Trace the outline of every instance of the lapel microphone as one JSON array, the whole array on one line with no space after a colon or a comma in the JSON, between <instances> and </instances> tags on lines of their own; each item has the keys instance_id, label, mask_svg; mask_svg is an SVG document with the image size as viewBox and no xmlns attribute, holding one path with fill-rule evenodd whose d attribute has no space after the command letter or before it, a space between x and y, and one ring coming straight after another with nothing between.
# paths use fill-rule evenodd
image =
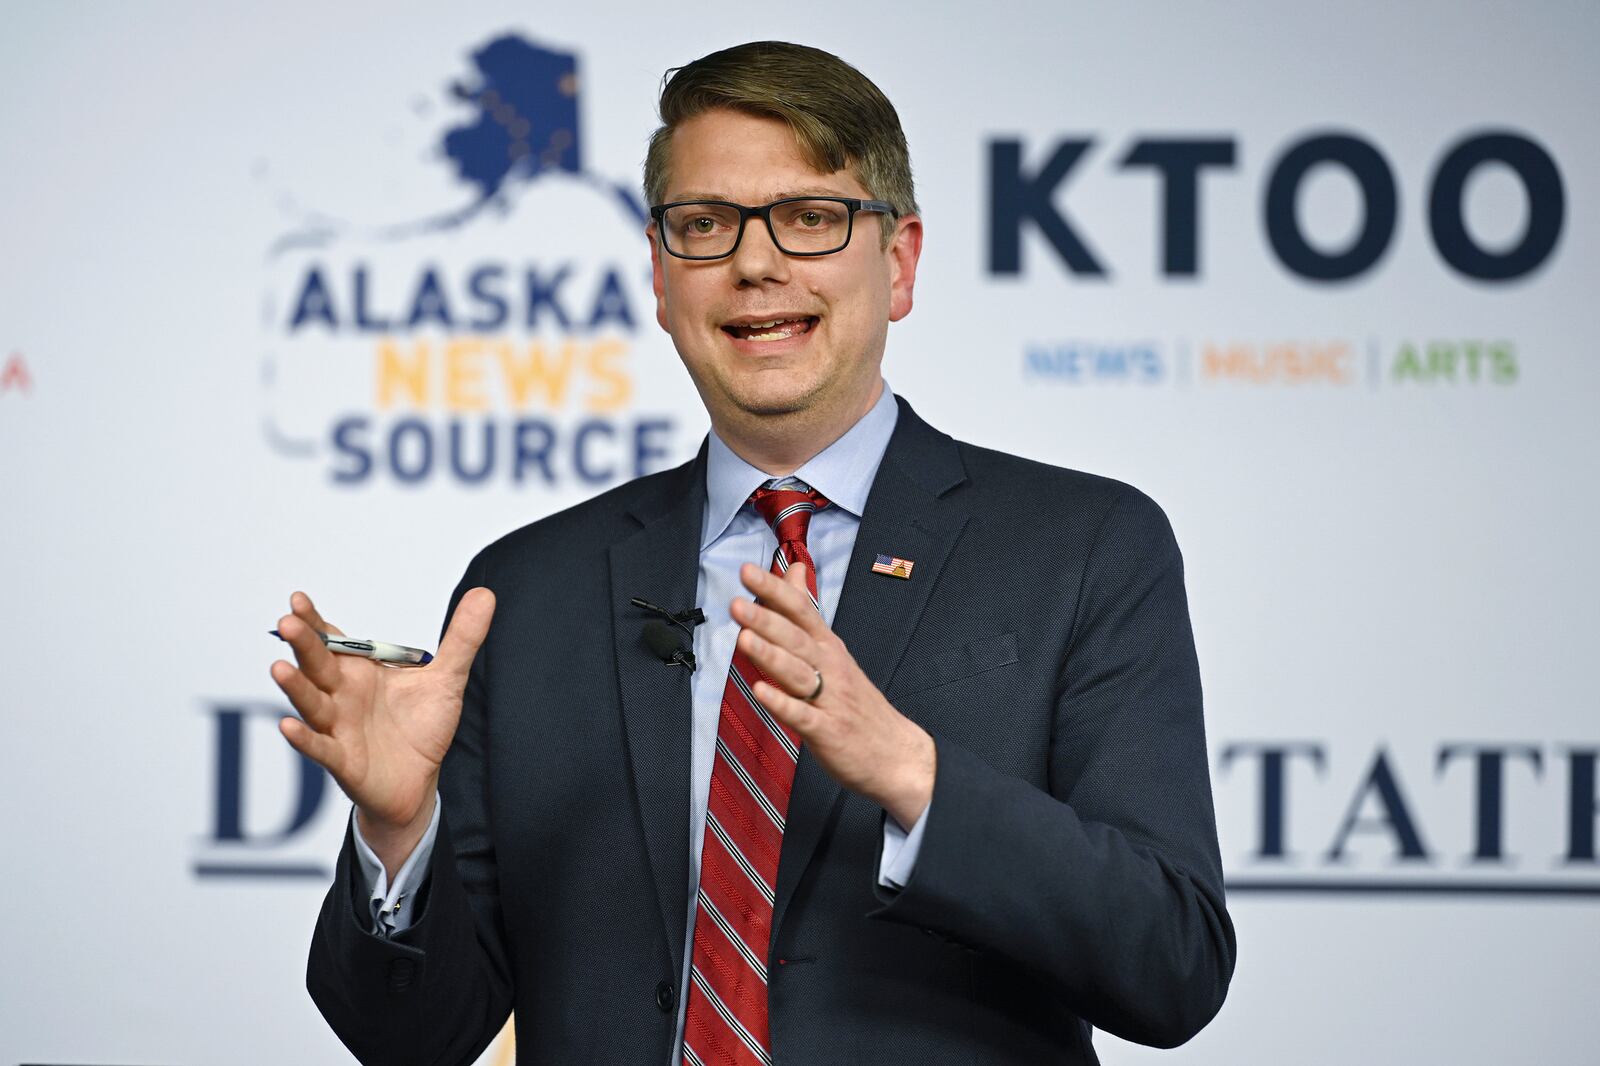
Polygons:
<instances>
[{"instance_id":1,"label":"lapel microphone","mask_svg":"<svg viewBox=\"0 0 1600 1066\"><path fill-rule=\"evenodd\" d=\"M675 613L642 598L634 597L630 601L632 605L660 616L692 637L692 627L705 623L705 616L698 607Z\"/></svg>"},{"instance_id":2,"label":"lapel microphone","mask_svg":"<svg viewBox=\"0 0 1600 1066\"><path fill-rule=\"evenodd\" d=\"M652 620L645 625L643 635L646 644L650 651L663 662L669 665L683 666L692 672L696 669L696 659L691 650L682 647L677 636L671 627L675 626L692 639L693 627L705 622L705 616L698 607L675 613L640 597L633 597L630 601L633 606L659 615L662 620Z\"/></svg>"},{"instance_id":3,"label":"lapel microphone","mask_svg":"<svg viewBox=\"0 0 1600 1066\"><path fill-rule=\"evenodd\" d=\"M652 620L645 625L643 632L644 639L651 652L666 664L682 666L693 672L697 666L693 652L680 646L680 639L666 623L658 620Z\"/></svg>"}]
</instances>

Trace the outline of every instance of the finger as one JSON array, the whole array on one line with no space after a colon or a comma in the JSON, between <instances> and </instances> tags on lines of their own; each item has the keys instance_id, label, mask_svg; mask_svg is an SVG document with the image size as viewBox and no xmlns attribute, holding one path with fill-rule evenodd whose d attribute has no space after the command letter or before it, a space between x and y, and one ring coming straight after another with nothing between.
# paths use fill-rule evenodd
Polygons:
<instances>
[{"instance_id":1,"label":"finger","mask_svg":"<svg viewBox=\"0 0 1600 1066\"><path fill-rule=\"evenodd\" d=\"M292 717L284 717L279 722L279 731L294 749L321 765L339 780L342 766L341 750L334 740L317 732L305 723Z\"/></svg>"},{"instance_id":2,"label":"finger","mask_svg":"<svg viewBox=\"0 0 1600 1066\"><path fill-rule=\"evenodd\" d=\"M333 653L328 650L311 626L297 615L288 615L278 621L278 632L292 647L301 670L322 691L331 694L338 685L340 678L340 670Z\"/></svg>"},{"instance_id":3,"label":"finger","mask_svg":"<svg viewBox=\"0 0 1600 1066\"><path fill-rule=\"evenodd\" d=\"M440 645L434 664L440 671L459 676L464 682L474 657L486 636L494 613L496 602L494 593L486 588L478 587L467 591L457 605Z\"/></svg>"},{"instance_id":4,"label":"finger","mask_svg":"<svg viewBox=\"0 0 1600 1066\"><path fill-rule=\"evenodd\" d=\"M753 693L758 701L783 724L793 729L805 740L809 740L820 722L820 714L815 705L795 697L765 681L758 681L753 687Z\"/></svg>"},{"instance_id":5,"label":"finger","mask_svg":"<svg viewBox=\"0 0 1600 1066\"><path fill-rule=\"evenodd\" d=\"M271 665L270 672L273 680L284 693L301 716L314 727L326 728L332 710L331 697L313 684L301 671L286 661L278 660Z\"/></svg>"},{"instance_id":6,"label":"finger","mask_svg":"<svg viewBox=\"0 0 1600 1066\"><path fill-rule=\"evenodd\" d=\"M733 601L730 606L730 613L743 629L752 630L767 641L784 648L807 661L814 661L816 656L816 642L799 626L776 611L761 603L753 603L741 598Z\"/></svg>"},{"instance_id":7,"label":"finger","mask_svg":"<svg viewBox=\"0 0 1600 1066\"><path fill-rule=\"evenodd\" d=\"M809 597L809 590L807 584L807 565L800 561L795 561L789 565L782 575L783 580L790 584L795 586Z\"/></svg>"},{"instance_id":8,"label":"finger","mask_svg":"<svg viewBox=\"0 0 1600 1066\"><path fill-rule=\"evenodd\" d=\"M813 635L820 631L826 631L827 627L821 616L820 603L812 597L808 583L810 571L806 563L796 561L789 566L782 576L783 581L794 588L799 597L796 601L796 608L801 614L797 620L807 631Z\"/></svg>"},{"instance_id":9,"label":"finger","mask_svg":"<svg viewBox=\"0 0 1600 1066\"><path fill-rule=\"evenodd\" d=\"M308 595L303 592L297 591L290 596L291 611L318 632L344 636L343 631L325 620L320 614Z\"/></svg>"},{"instance_id":10,"label":"finger","mask_svg":"<svg viewBox=\"0 0 1600 1066\"><path fill-rule=\"evenodd\" d=\"M737 642L739 648L765 674L791 695L804 697L815 691L819 674L815 666L790 650L765 639L752 629L745 629L739 635Z\"/></svg>"},{"instance_id":11,"label":"finger","mask_svg":"<svg viewBox=\"0 0 1600 1066\"><path fill-rule=\"evenodd\" d=\"M750 564L745 564L740 571L741 581L764 605L777 611L815 637L827 628L808 591L803 563L793 563L783 578Z\"/></svg>"}]
</instances>

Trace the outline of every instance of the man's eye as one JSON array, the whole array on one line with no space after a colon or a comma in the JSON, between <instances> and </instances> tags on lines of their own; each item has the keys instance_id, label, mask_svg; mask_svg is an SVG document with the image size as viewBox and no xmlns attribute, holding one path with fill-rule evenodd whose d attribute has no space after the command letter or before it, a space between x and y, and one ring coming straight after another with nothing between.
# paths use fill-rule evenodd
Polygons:
<instances>
[{"instance_id":1,"label":"man's eye","mask_svg":"<svg viewBox=\"0 0 1600 1066\"><path fill-rule=\"evenodd\" d=\"M691 232L698 234L708 234L714 231L716 227L716 223L714 219L702 216L691 221L690 226Z\"/></svg>"},{"instance_id":2,"label":"man's eye","mask_svg":"<svg viewBox=\"0 0 1600 1066\"><path fill-rule=\"evenodd\" d=\"M805 210L799 216L799 221L802 226L809 227L815 227L822 224L825 221L821 213L815 210Z\"/></svg>"}]
</instances>

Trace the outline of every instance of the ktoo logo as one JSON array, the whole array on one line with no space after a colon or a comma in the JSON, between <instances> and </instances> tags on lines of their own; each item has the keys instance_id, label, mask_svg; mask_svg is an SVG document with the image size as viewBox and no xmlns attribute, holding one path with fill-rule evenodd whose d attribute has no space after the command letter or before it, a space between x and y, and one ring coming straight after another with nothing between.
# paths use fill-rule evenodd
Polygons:
<instances>
[{"instance_id":1,"label":"ktoo logo","mask_svg":"<svg viewBox=\"0 0 1600 1066\"><path fill-rule=\"evenodd\" d=\"M1467 134L1441 152L1425 187L1427 230L1438 255L1456 273L1481 282L1506 282L1530 274L1548 259L1558 243L1565 216L1565 196L1561 174L1551 153L1523 132L1486 129ZM1310 282L1338 282L1357 278L1371 270L1394 241L1400 210L1400 191L1394 170L1377 146L1355 133L1325 131L1308 134L1288 145L1267 170L1262 195L1262 223L1274 256L1291 273ZM1022 140L994 138L988 145L989 197L988 271L996 275L1022 274L1022 235L1026 226L1034 227L1070 273L1088 277L1105 277L1108 271L1061 202L1061 191L1095 142L1092 138L1061 138L1048 148L1043 162L1030 169L1025 164ZM1161 186L1162 275L1191 278L1201 272L1201 179L1207 172L1234 170L1238 154L1236 138L1147 138L1136 138L1115 166L1122 171L1154 171ZM1361 205L1361 220L1353 239L1343 248L1319 247L1305 232L1296 211L1303 184L1315 169L1342 169L1354 182ZM1526 222L1520 237L1508 247L1487 247L1467 226L1465 201L1468 182L1481 168L1494 164L1507 167L1519 182L1526 202Z\"/></svg>"}]
</instances>

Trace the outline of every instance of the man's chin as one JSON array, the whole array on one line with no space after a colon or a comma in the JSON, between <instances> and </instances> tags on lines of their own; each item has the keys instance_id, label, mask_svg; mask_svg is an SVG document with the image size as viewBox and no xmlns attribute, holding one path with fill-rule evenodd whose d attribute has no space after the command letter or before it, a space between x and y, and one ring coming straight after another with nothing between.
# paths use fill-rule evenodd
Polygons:
<instances>
[{"instance_id":1,"label":"man's chin","mask_svg":"<svg viewBox=\"0 0 1600 1066\"><path fill-rule=\"evenodd\" d=\"M791 387L784 388L749 388L730 391L730 398L741 413L748 417L767 418L777 418L800 414L815 406L822 390L816 387Z\"/></svg>"},{"instance_id":2,"label":"man's chin","mask_svg":"<svg viewBox=\"0 0 1600 1066\"><path fill-rule=\"evenodd\" d=\"M806 410L809 405L802 400L796 399L787 401L773 400L743 402L739 404L740 411L748 416L762 418L774 418L798 414Z\"/></svg>"}]
</instances>

